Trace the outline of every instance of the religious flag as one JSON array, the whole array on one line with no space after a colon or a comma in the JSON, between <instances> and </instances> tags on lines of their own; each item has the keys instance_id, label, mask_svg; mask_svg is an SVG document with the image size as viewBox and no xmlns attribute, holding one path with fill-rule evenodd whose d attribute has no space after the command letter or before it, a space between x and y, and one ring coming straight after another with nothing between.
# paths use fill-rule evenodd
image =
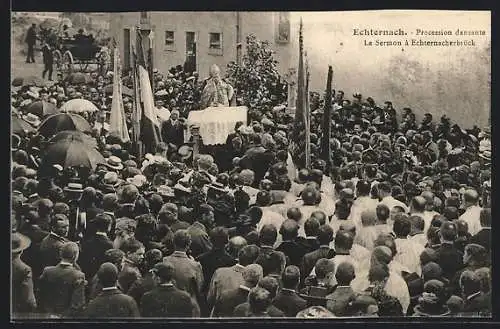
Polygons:
<instances>
[{"instance_id":1,"label":"religious flag","mask_svg":"<svg viewBox=\"0 0 500 329\"><path fill-rule=\"evenodd\" d=\"M114 47L114 62L113 69L114 67L113 84L113 95L111 108L110 121L110 129L109 134L117 137L124 143L130 142L130 139L127 126L122 97L121 65L119 55L118 47Z\"/></svg>"},{"instance_id":2,"label":"religious flag","mask_svg":"<svg viewBox=\"0 0 500 329\"><path fill-rule=\"evenodd\" d=\"M145 148L145 152L154 154L157 144L161 142L160 122L158 120L154 107L154 100L152 88L149 75L146 66L141 32L137 29L137 60L136 64L137 68L137 84L139 91L137 105L141 112L140 138Z\"/></svg>"}]
</instances>

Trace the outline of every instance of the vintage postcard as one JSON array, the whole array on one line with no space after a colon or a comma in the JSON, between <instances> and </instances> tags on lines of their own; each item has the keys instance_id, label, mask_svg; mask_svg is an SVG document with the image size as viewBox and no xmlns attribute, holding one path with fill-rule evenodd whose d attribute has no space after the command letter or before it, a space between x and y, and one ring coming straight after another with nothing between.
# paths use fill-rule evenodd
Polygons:
<instances>
[{"instance_id":1,"label":"vintage postcard","mask_svg":"<svg viewBox=\"0 0 500 329\"><path fill-rule=\"evenodd\" d=\"M12 320L112 320L202 318L385 318L389 317L492 318L491 205L491 15L490 11L374 10L368 11L298 12L202 12L162 11L101 13L11 12L11 19L11 316Z\"/></svg>"}]
</instances>

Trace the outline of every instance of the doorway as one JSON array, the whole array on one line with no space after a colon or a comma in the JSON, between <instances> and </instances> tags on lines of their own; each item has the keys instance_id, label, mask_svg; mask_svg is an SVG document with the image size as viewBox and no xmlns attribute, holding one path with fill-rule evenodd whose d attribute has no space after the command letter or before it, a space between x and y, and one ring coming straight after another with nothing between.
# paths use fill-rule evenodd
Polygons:
<instances>
[{"instance_id":1,"label":"doorway","mask_svg":"<svg viewBox=\"0 0 500 329\"><path fill-rule=\"evenodd\" d=\"M184 71L190 73L196 71L197 64L196 61L196 36L195 32L186 32L186 60L184 66Z\"/></svg>"}]
</instances>

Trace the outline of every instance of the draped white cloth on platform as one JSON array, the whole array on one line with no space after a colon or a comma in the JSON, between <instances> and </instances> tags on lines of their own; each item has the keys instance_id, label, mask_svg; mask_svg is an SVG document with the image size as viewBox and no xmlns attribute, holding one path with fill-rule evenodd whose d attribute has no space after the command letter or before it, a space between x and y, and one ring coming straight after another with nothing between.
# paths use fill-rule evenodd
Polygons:
<instances>
[{"instance_id":1,"label":"draped white cloth on platform","mask_svg":"<svg viewBox=\"0 0 500 329\"><path fill-rule=\"evenodd\" d=\"M247 107L243 106L237 107L210 107L200 111L191 111L188 116L188 126L195 124L199 125L200 129L200 135L205 145L225 144L228 135L234 131L236 122L241 121L245 123L247 122ZM190 139L190 132L188 132L187 138Z\"/></svg>"}]
</instances>

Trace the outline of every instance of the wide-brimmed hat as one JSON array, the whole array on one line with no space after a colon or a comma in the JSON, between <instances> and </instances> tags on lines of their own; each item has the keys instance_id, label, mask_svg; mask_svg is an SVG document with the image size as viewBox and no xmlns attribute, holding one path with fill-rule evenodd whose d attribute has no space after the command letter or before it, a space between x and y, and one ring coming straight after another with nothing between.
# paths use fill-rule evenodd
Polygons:
<instances>
[{"instance_id":1,"label":"wide-brimmed hat","mask_svg":"<svg viewBox=\"0 0 500 329\"><path fill-rule=\"evenodd\" d=\"M112 169L117 170L121 170L123 169L123 165L121 160L119 157L115 156L110 156L106 161L106 166Z\"/></svg>"},{"instance_id":2,"label":"wide-brimmed hat","mask_svg":"<svg viewBox=\"0 0 500 329\"><path fill-rule=\"evenodd\" d=\"M108 172L104 175L103 179L103 183L107 185L110 185L115 187L120 184L118 176L115 172Z\"/></svg>"},{"instance_id":3,"label":"wide-brimmed hat","mask_svg":"<svg viewBox=\"0 0 500 329\"><path fill-rule=\"evenodd\" d=\"M37 127L41 124L40 118L34 114L30 113L28 113L22 118L26 121L32 125L32 126Z\"/></svg>"},{"instance_id":4,"label":"wide-brimmed hat","mask_svg":"<svg viewBox=\"0 0 500 329\"><path fill-rule=\"evenodd\" d=\"M83 191L83 185L79 183L68 183L68 184L63 190L66 192L71 192L82 193Z\"/></svg>"},{"instance_id":5,"label":"wide-brimmed hat","mask_svg":"<svg viewBox=\"0 0 500 329\"><path fill-rule=\"evenodd\" d=\"M178 150L178 154L181 156L182 160L186 160L187 159L191 156L193 152L193 148L189 146L185 145L182 145Z\"/></svg>"},{"instance_id":6,"label":"wide-brimmed hat","mask_svg":"<svg viewBox=\"0 0 500 329\"><path fill-rule=\"evenodd\" d=\"M127 182L134 185L139 188L140 188L147 184L148 183L147 178L143 175L135 175L135 176L128 178L127 177Z\"/></svg>"},{"instance_id":7,"label":"wide-brimmed hat","mask_svg":"<svg viewBox=\"0 0 500 329\"><path fill-rule=\"evenodd\" d=\"M31 244L31 240L28 237L21 234L17 232L13 232L11 235L11 252L13 253L17 253L28 248Z\"/></svg>"}]
</instances>

